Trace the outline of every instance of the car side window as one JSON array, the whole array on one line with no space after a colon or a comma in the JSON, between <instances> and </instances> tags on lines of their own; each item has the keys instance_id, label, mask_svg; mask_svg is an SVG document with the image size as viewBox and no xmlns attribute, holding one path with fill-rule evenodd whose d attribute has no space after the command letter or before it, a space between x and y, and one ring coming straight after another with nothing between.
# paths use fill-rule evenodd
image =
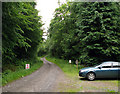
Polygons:
<instances>
[{"instance_id":1,"label":"car side window","mask_svg":"<svg viewBox=\"0 0 120 94\"><path fill-rule=\"evenodd\" d=\"M120 68L120 63L113 63L112 69L113 68Z\"/></svg>"},{"instance_id":2,"label":"car side window","mask_svg":"<svg viewBox=\"0 0 120 94\"><path fill-rule=\"evenodd\" d=\"M111 68L111 66L102 66L102 68Z\"/></svg>"},{"instance_id":3,"label":"car side window","mask_svg":"<svg viewBox=\"0 0 120 94\"><path fill-rule=\"evenodd\" d=\"M120 68L120 65L113 65L113 68Z\"/></svg>"}]
</instances>

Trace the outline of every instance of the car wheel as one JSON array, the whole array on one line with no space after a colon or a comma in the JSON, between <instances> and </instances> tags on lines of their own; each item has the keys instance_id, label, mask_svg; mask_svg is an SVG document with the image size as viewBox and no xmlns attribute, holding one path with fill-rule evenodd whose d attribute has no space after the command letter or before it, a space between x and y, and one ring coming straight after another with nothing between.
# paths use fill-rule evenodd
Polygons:
<instances>
[{"instance_id":1,"label":"car wheel","mask_svg":"<svg viewBox=\"0 0 120 94\"><path fill-rule=\"evenodd\" d=\"M87 75L87 79L91 81L93 81L95 78L95 74L93 73L88 73Z\"/></svg>"}]
</instances>

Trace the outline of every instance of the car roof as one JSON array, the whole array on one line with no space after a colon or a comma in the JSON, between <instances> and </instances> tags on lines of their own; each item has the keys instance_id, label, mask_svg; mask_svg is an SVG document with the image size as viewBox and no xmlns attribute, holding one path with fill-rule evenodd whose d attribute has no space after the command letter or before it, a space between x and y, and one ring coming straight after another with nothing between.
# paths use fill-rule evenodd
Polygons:
<instances>
[{"instance_id":1,"label":"car roof","mask_svg":"<svg viewBox=\"0 0 120 94\"><path fill-rule=\"evenodd\" d=\"M102 65L112 65L110 64L116 65L120 65L120 62L110 61L105 61L107 62L103 62Z\"/></svg>"}]
</instances>

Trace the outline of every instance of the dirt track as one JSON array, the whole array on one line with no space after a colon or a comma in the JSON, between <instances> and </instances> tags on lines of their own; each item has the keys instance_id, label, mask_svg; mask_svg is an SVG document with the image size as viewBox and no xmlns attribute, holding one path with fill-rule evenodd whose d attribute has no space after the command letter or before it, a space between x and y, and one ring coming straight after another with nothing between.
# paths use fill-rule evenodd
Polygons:
<instances>
[{"instance_id":1,"label":"dirt track","mask_svg":"<svg viewBox=\"0 0 120 94\"><path fill-rule=\"evenodd\" d=\"M64 79L64 74L59 67L52 63L48 61L44 58L42 58L42 59L44 63L44 65L39 69L35 72L28 76L27 76L15 81L8 85L2 88L3 90L3 92L55 92L58 84Z\"/></svg>"},{"instance_id":2,"label":"dirt track","mask_svg":"<svg viewBox=\"0 0 120 94\"><path fill-rule=\"evenodd\" d=\"M102 79L104 80L99 79L94 81L88 81L85 79L78 76L71 78L72 77L67 77L59 67L52 63L48 61L44 58L42 58L44 65L39 69L30 75L27 76L15 81L10 84L6 85L8 86L3 87L3 92L118 92L118 81L113 79L114 80L108 79Z\"/></svg>"}]
</instances>

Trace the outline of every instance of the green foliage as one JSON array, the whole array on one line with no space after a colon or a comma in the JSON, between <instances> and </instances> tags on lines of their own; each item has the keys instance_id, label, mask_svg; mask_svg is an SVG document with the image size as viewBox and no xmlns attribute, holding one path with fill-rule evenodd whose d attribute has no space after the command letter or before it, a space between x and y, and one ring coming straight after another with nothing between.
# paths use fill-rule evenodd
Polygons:
<instances>
[{"instance_id":1,"label":"green foliage","mask_svg":"<svg viewBox=\"0 0 120 94\"><path fill-rule=\"evenodd\" d=\"M84 66L83 65L79 65L77 70L77 66L73 64L73 60L71 65L70 63L69 65L69 61L67 60L65 60L57 58L51 56L47 56L46 59L49 61L54 63L61 68L64 73L68 76L72 77L76 77L78 74L79 69L83 68Z\"/></svg>"},{"instance_id":2,"label":"green foliage","mask_svg":"<svg viewBox=\"0 0 120 94\"><path fill-rule=\"evenodd\" d=\"M80 62L86 65L92 65L101 63L103 61L120 61L120 30L120 26L119 28L120 22L120 16L119 18L120 12L120 7L119 3L113 2L85 2L77 3L73 2L75 3L69 3L61 5L60 7L56 9L55 13L55 17L51 21L49 32L48 45L49 52L54 56L55 56L66 59L70 59L74 60L79 59Z\"/></svg>"},{"instance_id":3,"label":"green foliage","mask_svg":"<svg viewBox=\"0 0 120 94\"><path fill-rule=\"evenodd\" d=\"M47 54L47 50L46 45L47 47L46 42L41 42L43 43L39 46L38 51L38 56L42 57L41 56L43 57L44 56Z\"/></svg>"},{"instance_id":4,"label":"green foliage","mask_svg":"<svg viewBox=\"0 0 120 94\"><path fill-rule=\"evenodd\" d=\"M38 47L41 43L43 39L42 40L42 35L43 31L39 28L42 27L41 17L39 15L38 17L38 12L35 8L36 3L34 2L3 2L2 5L2 40L2 54L3 68L6 68L3 66L6 66L8 64L14 64L15 66L16 61L20 60L21 59L30 59L34 58L34 60L37 56L37 53Z\"/></svg>"},{"instance_id":5,"label":"green foliage","mask_svg":"<svg viewBox=\"0 0 120 94\"><path fill-rule=\"evenodd\" d=\"M7 70L2 73L2 86L6 85L7 84L15 80L19 79L18 79L27 75L31 74L33 72L39 68L43 65L43 62L39 60L37 62L33 60L33 61L25 61L23 62L21 61L22 64L24 65L21 67L21 65L17 67L17 70L13 72L13 71L10 70ZM25 69L25 65L27 63L27 64L30 64L30 69L27 70ZM33 64L34 62L36 62L34 65L31 65L31 64ZM20 61L19 61L20 62Z\"/></svg>"}]
</instances>

